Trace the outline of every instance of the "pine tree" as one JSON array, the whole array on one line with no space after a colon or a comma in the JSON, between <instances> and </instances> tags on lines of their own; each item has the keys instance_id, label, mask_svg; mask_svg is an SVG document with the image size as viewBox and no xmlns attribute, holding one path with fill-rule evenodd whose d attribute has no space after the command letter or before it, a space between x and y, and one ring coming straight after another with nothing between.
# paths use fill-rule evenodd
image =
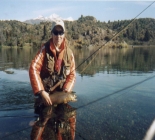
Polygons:
<instances>
[{"instance_id":1,"label":"pine tree","mask_svg":"<svg viewBox=\"0 0 155 140\"><path fill-rule=\"evenodd\" d=\"M144 40L145 41L149 41L150 39L150 34L148 30L146 30L144 37L143 41Z\"/></svg>"}]
</instances>

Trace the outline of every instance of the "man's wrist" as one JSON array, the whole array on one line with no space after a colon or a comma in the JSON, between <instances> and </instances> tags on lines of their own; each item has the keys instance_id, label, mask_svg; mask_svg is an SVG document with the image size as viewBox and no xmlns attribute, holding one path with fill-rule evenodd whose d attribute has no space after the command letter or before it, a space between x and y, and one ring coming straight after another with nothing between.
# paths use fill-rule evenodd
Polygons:
<instances>
[{"instance_id":1,"label":"man's wrist","mask_svg":"<svg viewBox=\"0 0 155 140\"><path fill-rule=\"evenodd\" d=\"M67 88L66 88L64 89L63 90L63 91L68 92Z\"/></svg>"},{"instance_id":2,"label":"man's wrist","mask_svg":"<svg viewBox=\"0 0 155 140\"><path fill-rule=\"evenodd\" d=\"M41 95L44 90L40 90L37 94L37 95Z\"/></svg>"}]
</instances>

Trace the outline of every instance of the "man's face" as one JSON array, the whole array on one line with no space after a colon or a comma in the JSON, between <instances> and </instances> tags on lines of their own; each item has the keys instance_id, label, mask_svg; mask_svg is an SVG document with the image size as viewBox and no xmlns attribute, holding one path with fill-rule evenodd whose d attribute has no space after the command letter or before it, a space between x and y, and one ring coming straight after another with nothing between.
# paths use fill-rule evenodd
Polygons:
<instances>
[{"instance_id":1,"label":"man's face","mask_svg":"<svg viewBox=\"0 0 155 140\"><path fill-rule=\"evenodd\" d=\"M52 32L53 42L58 48L62 45L61 44L63 41L65 35L64 34L63 28L60 26L55 26Z\"/></svg>"}]
</instances>

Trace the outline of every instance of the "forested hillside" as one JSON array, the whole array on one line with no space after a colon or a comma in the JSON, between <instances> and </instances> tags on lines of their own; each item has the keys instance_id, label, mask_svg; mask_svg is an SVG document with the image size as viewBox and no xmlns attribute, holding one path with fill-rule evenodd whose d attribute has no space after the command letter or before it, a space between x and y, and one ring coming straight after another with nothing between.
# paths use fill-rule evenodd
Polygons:
<instances>
[{"instance_id":1,"label":"forested hillside","mask_svg":"<svg viewBox=\"0 0 155 140\"><path fill-rule=\"evenodd\" d=\"M122 34L119 36L122 38L126 40L128 41L126 42L131 42L135 44L140 43L146 42L150 43L150 44L155 42L155 19L147 18L140 18L142 19L137 19L132 22L128 27L128 28L124 30ZM113 30L117 32L118 32L128 25L132 20L124 20L122 21L108 22L108 27Z\"/></svg>"},{"instance_id":2,"label":"forested hillside","mask_svg":"<svg viewBox=\"0 0 155 140\"><path fill-rule=\"evenodd\" d=\"M126 29L125 27L133 20L126 20L110 22L110 20L108 23L104 22L97 21L94 17L90 16L86 16L86 17L81 16L78 20L72 22L66 21L65 20L66 31L67 29L66 35L69 41L71 46L82 48L80 47L88 47L91 45L103 45L105 42L110 40L116 43L121 42L126 42L129 44L155 44L155 19L146 18L142 19L137 19L133 22ZM45 42L50 38L51 34L50 32L51 24L50 22L42 22L39 24L33 24L35 25L25 23L18 21L12 20L10 21L0 21L0 45L9 46L19 46L21 47L25 45L30 45L36 47L40 46L41 44ZM111 40L112 37L120 31L123 30L121 29L125 29L119 35Z\"/></svg>"}]
</instances>

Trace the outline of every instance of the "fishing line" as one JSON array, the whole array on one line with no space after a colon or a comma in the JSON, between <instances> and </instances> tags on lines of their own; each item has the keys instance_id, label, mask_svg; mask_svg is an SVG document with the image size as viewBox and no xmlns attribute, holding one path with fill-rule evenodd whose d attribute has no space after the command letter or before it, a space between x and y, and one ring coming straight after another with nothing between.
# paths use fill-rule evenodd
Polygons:
<instances>
[{"instance_id":1,"label":"fishing line","mask_svg":"<svg viewBox=\"0 0 155 140\"><path fill-rule=\"evenodd\" d=\"M137 83L124 88L120 90L116 91L113 93L112 93L100 98L88 103L77 108L75 109L77 110L81 108L83 108L94 103L106 98L110 96L118 93L127 89L133 88L134 87L142 83L151 79L155 77L155 75L151 77L147 77L149 78L142 80L144 81L137 82ZM24 130L31 128L31 126L30 126L28 127L27 127L21 130L15 132L2 137L0 138L4 138L7 137L11 135L13 135ZM76 129L75 131L79 137L83 139L83 140L87 140L83 137L82 136ZM10 117L18 117L18 116L7 116ZM31 116L23 116L24 117L33 117ZM39 117L37 116L32 116L35 117ZM20 117L21 117L20 115L19 118Z\"/></svg>"},{"instance_id":2,"label":"fishing line","mask_svg":"<svg viewBox=\"0 0 155 140\"><path fill-rule=\"evenodd\" d=\"M117 91L114 92L105 96L99 98L84 105L78 107L77 109L83 108L94 103L106 98L110 96L118 93L127 89L129 89L138 85L153 78L155 77L155 75L151 77L148 77L148 78L134 84L126 87Z\"/></svg>"},{"instance_id":3,"label":"fishing line","mask_svg":"<svg viewBox=\"0 0 155 140\"><path fill-rule=\"evenodd\" d=\"M89 56L78 65L75 69L75 70L77 69L86 61L92 56L96 53L104 46L109 42L115 37L119 34L131 24L134 20L146 10L152 5L153 5L154 2L155 4L155 1L154 1L141 12L132 20L130 21L128 25L127 25L121 30L117 33L108 41L96 50ZM88 103L77 108L78 109L83 108L89 105L101 100L110 96L118 93L125 90L140 84L155 77L155 76L151 77L150 77L142 81L137 83L124 88L124 89L119 90L113 93L112 93L100 98ZM11 135L15 135L13 134L18 133L24 130L31 128L30 126L28 127L27 127L23 129L7 135L0 138L4 138L7 137ZM82 138L82 137L80 134L79 136Z\"/></svg>"},{"instance_id":4,"label":"fishing line","mask_svg":"<svg viewBox=\"0 0 155 140\"><path fill-rule=\"evenodd\" d=\"M77 69L86 61L92 56L96 53L106 44L110 41L115 37L126 28L140 15L145 11L152 5L153 5L154 2L155 4L155 1L154 1L141 12L132 20L131 20L129 24L127 25L121 30L117 33L108 41L102 46L100 47L89 56L76 67L75 70ZM26 109L24 108L18 108L21 109ZM28 109L29 109L29 108L28 107ZM31 107L31 109L32 109L32 108ZM1 110L0 109L0 111L1 111ZM2 109L2 111L3 111L3 110Z\"/></svg>"},{"instance_id":5,"label":"fishing line","mask_svg":"<svg viewBox=\"0 0 155 140\"><path fill-rule=\"evenodd\" d=\"M12 111L19 110L24 110L35 109L33 108L27 107L23 108L25 107L21 108L9 108L1 109L0 111L11 111L14 110Z\"/></svg>"},{"instance_id":6,"label":"fishing line","mask_svg":"<svg viewBox=\"0 0 155 140\"><path fill-rule=\"evenodd\" d=\"M78 68L86 61L92 56L96 53L106 44L119 34L131 24L134 20L146 10L154 3L155 3L155 1L154 1L141 12L132 20L131 20L129 24L127 25L121 30L117 33L108 41L102 46L100 47L95 51L88 57L80 64L78 65L76 69ZM77 108L78 109L86 106L96 102L103 99L115 94L127 89L128 89L144 82L150 79L155 77L155 76L151 77L150 77L144 80L133 85L131 85L123 89L117 91L113 93L109 94L108 95L95 100L84 105ZM98 54L94 55L97 56L97 55ZM90 64L89 62L88 66Z\"/></svg>"},{"instance_id":7,"label":"fishing line","mask_svg":"<svg viewBox=\"0 0 155 140\"><path fill-rule=\"evenodd\" d=\"M155 4L155 1L154 1L143 10L134 18L128 23L130 24L128 24L121 30L113 36L112 37L109 41L106 41L103 45L103 46L102 46L97 49L89 56L78 65L75 69L76 70L77 69L86 61L97 52L104 46L109 42L114 38L117 36L125 29L133 22L134 22L137 17L139 16L145 11L152 5L153 5L154 2Z\"/></svg>"},{"instance_id":8,"label":"fishing line","mask_svg":"<svg viewBox=\"0 0 155 140\"><path fill-rule=\"evenodd\" d=\"M81 72L81 74L85 71L92 62L96 57L99 52L99 50L92 59L84 68Z\"/></svg>"},{"instance_id":9,"label":"fishing line","mask_svg":"<svg viewBox=\"0 0 155 140\"><path fill-rule=\"evenodd\" d=\"M126 92L121 94L116 97L115 98L115 99L120 97L121 96L126 94L130 91L134 89L136 86L131 87L127 92L126 90Z\"/></svg>"},{"instance_id":10,"label":"fishing line","mask_svg":"<svg viewBox=\"0 0 155 140\"><path fill-rule=\"evenodd\" d=\"M81 108L83 108L87 106L97 102L110 96L118 93L127 89L129 89L135 87L140 84L151 79L155 77L155 75L151 77L148 77L148 78L136 83L136 84L131 85L120 90L114 92L105 96L95 100L84 105L80 106L77 108L75 109L77 110ZM13 135L24 130L31 128L31 126L30 126L28 127L27 127L21 130L19 130L15 132L2 137L0 137L1 138L9 137L7 136ZM79 137L83 139L83 140L87 140L83 137L82 136L76 129L75 131ZM3 116L5 117L23 117L21 116ZM33 117L31 116L22 116L25 117ZM37 116L32 116L35 117L39 117ZM2 116L1 116L0 118L4 117Z\"/></svg>"}]
</instances>

